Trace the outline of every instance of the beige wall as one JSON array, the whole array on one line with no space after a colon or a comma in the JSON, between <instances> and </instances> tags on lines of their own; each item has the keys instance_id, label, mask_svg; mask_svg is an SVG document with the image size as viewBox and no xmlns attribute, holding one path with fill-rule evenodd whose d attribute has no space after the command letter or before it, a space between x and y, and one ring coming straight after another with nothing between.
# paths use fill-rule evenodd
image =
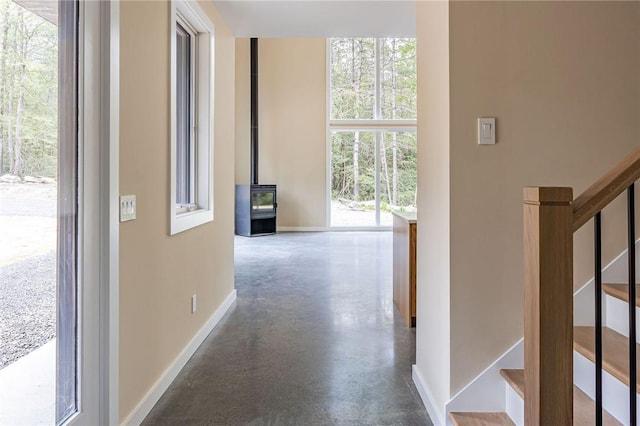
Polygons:
<instances>
[{"instance_id":1,"label":"beige wall","mask_svg":"<svg viewBox=\"0 0 640 426\"><path fill-rule=\"evenodd\" d=\"M430 385L430 391L438 406L443 406L449 400L450 354L450 296L449 292L450 270L450 161L449 142L450 138L449 119L449 10L447 2L418 2L417 7L418 19L417 34L418 103L418 219L417 278L419 285L417 293L416 363L424 379Z\"/></svg>"},{"instance_id":2,"label":"beige wall","mask_svg":"<svg viewBox=\"0 0 640 426\"><path fill-rule=\"evenodd\" d=\"M236 118L235 123L235 184L249 184L251 171L250 158L251 137L250 120L250 44L249 39L245 38L236 38L235 67L236 65L235 74L235 114Z\"/></svg>"},{"instance_id":3,"label":"beige wall","mask_svg":"<svg viewBox=\"0 0 640 426\"><path fill-rule=\"evenodd\" d=\"M326 165L327 128L326 119L327 104L326 89L326 39L259 39L259 183L278 185L278 227L326 227ZM249 97L250 78L249 67L249 39L237 39L236 44L236 60L237 130L236 183L249 183L250 176L249 167L250 122Z\"/></svg>"},{"instance_id":4,"label":"beige wall","mask_svg":"<svg viewBox=\"0 0 640 426\"><path fill-rule=\"evenodd\" d=\"M137 219L120 225L120 418L126 418L233 289L233 245L234 77L234 39L210 2L200 3L215 24L215 64L214 181L215 221L173 236L169 236L169 35L170 11L168 2L121 2L120 193L137 195ZM198 311L192 315L190 309L191 296L195 292L198 296Z\"/></svg>"},{"instance_id":5,"label":"beige wall","mask_svg":"<svg viewBox=\"0 0 640 426\"><path fill-rule=\"evenodd\" d=\"M449 65L450 135L449 148L450 206L422 199L420 240L427 240L425 250L441 241L429 241L427 220L437 214L422 216L424 208L438 208L443 216L450 207L450 281L441 281L441 271L426 271L419 276L418 289L436 285L450 286L450 364L423 354L435 349L424 337L432 335L437 324L426 324L418 330L418 367L423 370L439 368L424 364L429 360L440 362L450 371L450 384L434 383L436 389L449 389L452 396L521 337L523 328L522 245L522 187L528 185L573 186L578 194L637 145L640 140L640 3L592 2L450 2L449 7ZM585 282L592 274L590 231L586 229L576 235L576 286ZM624 248L623 223L614 209L605 213L606 226L616 238L605 247L605 263ZM497 145L477 146L475 130L477 116L497 117ZM439 155L441 148L432 143L431 136L420 127L419 150L422 156ZM419 96L420 112L428 111L441 99ZM418 291L421 309L439 309L440 300L429 300ZM430 65L419 66L419 86L429 85ZM427 8L423 5L418 12L418 29L431 22ZM441 40L428 39L428 31L421 31L417 44L439 45ZM421 47L420 52L434 48Z\"/></svg>"}]
</instances>

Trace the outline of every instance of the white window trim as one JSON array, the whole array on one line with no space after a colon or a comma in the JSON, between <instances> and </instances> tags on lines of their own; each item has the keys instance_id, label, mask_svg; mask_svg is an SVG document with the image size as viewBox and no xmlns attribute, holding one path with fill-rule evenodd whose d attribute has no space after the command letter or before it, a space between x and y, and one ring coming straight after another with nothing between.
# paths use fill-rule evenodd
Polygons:
<instances>
[{"instance_id":1,"label":"white window trim","mask_svg":"<svg viewBox=\"0 0 640 426\"><path fill-rule=\"evenodd\" d=\"M213 163L214 147L213 134L214 74L214 25L197 3L186 0L173 0L171 4L171 30L170 35L171 57L170 88L171 92L170 113L171 144L170 167L171 172L170 217L170 236L214 220L213 176ZM176 202L176 127L176 83L176 23L178 19L187 23L190 28L197 33L195 64L195 107L196 111L194 128L195 132L196 169L195 182L195 206L178 206Z\"/></svg>"},{"instance_id":2,"label":"white window trim","mask_svg":"<svg viewBox=\"0 0 640 426\"><path fill-rule=\"evenodd\" d=\"M190 53L189 57L190 59L189 69L193 71L193 75L189 75L189 106L188 104L189 111L198 111L196 104L196 87L199 86L197 81L196 65L197 55L191 54L196 51L198 44L198 33L185 18L184 19L179 12L176 17L176 21L190 37L189 45ZM195 172L197 169L195 162L197 157L197 147L195 126L197 122L193 114L189 114L189 141L192 145L189 150L189 179L192 184L189 188L189 200L196 200L196 179ZM197 210L197 204L190 202L186 204L181 204L176 202L177 214L189 211ZM176 106L178 102L172 102L172 106ZM178 135L174 130L173 135ZM177 164L174 160L171 164ZM175 178L172 182L175 182Z\"/></svg>"}]
</instances>

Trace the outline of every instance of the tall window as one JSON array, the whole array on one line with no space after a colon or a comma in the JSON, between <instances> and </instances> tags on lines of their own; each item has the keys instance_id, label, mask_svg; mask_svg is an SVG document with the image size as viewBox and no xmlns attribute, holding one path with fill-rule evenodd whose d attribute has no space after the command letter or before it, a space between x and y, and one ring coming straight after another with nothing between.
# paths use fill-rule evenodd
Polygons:
<instances>
[{"instance_id":1,"label":"tall window","mask_svg":"<svg viewBox=\"0 0 640 426\"><path fill-rule=\"evenodd\" d=\"M194 125L193 118L194 107L193 102L193 96L194 68L192 64L195 36L193 32L189 30L185 23L181 23L179 18L176 28L176 112L176 202L182 206L194 205L195 199L193 189L195 189L194 170L194 159L195 149L193 129Z\"/></svg>"},{"instance_id":2,"label":"tall window","mask_svg":"<svg viewBox=\"0 0 640 426\"><path fill-rule=\"evenodd\" d=\"M330 94L329 130L331 138L331 226L392 226L391 210L415 211L417 184L416 118L416 80L415 39L399 38L335 38L329 40Z\"/></svg>"},{"instance_id":3,"label":"tall window","mask_svg":"<svg viewBox=\"0 0 640 426\"><path fill-rule=\"evenodd\" d=\"M212 23L196 2L184 0L174 0L172 4L171 22L173 33L171 44L171 168L170 234L175 234L213 220L213 57L214 29Z\"/></svg>"}]
</instances>

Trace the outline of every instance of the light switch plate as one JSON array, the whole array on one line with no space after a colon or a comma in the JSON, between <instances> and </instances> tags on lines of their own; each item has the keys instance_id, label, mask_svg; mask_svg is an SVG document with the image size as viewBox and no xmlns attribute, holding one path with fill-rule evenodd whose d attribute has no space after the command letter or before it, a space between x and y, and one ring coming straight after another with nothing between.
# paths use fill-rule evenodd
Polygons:
<instances>
[{"instance_id":1,"label":"light switch plate","mask_svg":"<svg viewBox=\"0 0 640 426\"><path fill-rule=\"evenodd\" d=\"M124 196L120 196L120 222L128 221L136 219L136 195L128 195Z\"/></svg>"},{"instance_id":2,"label":"light switch plate","mask_svg":"<svg viewBox=\"0 0 640 426\"><path fill-rule=\"evenodd\" d=\"M496 136L495 118L478 118L477 132L478 138L478 144L482 145L489 144L496 144L495 134Z\"/></svg>"}]
</instances>

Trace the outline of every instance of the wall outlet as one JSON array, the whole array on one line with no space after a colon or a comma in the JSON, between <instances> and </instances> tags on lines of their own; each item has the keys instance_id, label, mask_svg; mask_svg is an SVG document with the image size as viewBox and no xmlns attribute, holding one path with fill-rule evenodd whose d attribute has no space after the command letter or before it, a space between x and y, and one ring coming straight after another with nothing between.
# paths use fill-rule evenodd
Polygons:
<instances>
[{"instance_id":1,"label":"wall outlet","mask_svg":"<svg viewBox=\"0 0 640 426\"><path fill-rule=\"evenodd\" d=\"M120 222L128 221L136 219L136 195L128 195L124 196L120 196Z\"/></svg>"},{"instance_id":2,"label":"wall outlet","mask_svg":"<svg viewBox=\"0 0 640 426\"><path fill-rule=\"evenodd\" d=\"M192 314L196 312L197 306L197 295L195 294L193 294L191 300L191 308Z\"/></svg>"}]
</instances>

